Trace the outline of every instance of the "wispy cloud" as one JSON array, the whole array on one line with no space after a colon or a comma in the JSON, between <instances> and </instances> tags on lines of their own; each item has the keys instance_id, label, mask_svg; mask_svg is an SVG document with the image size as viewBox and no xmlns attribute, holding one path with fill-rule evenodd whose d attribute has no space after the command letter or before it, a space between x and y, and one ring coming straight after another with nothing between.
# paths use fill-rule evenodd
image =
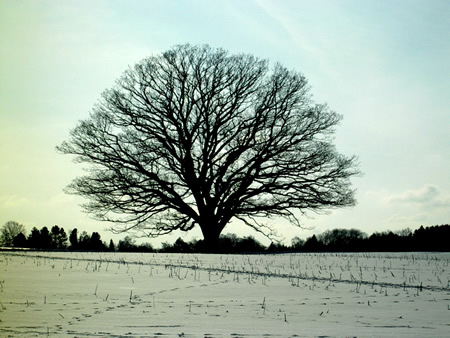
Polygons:
<instances>
[{"instance_id":1,"label":"wispy cloud","mask_svg":"<svg viewBox=\"0 0 450 338\"><path fill-rule=\"evenodd\" d=\"M30 201L25 197L17 195L3 195L5 196L0 196L0 208L6 208L4 209L10 208L14 208L26 205Z\"/></svg>"},{"instance_id":2,"label":"wispy cloud","mask_svg":"<svg viewBox=\"0 0 450 338\"><path fill-rule=\"evenodd\" d=\"M391 203L402 203L420 205L425 206L446 207L450 206L450 196L441 195L437 187L433 185L427 185L420 188L413 190L408 190L402 193L397 194L393 194L388 197L387 201Z\"/></svg>"},{"instance_id":3,"label":"wispy cloud","mask_svg":"<svg viewBox=\"0 0 450 338\"><path fill-rule=\"evenodd\" d=\"M450 194L441 194L437 186L433 185L426 185L418 188L407 190L402 192L394 193L387 190L373 191L366 192L366 195L374 198L384 204L393 205L406 205L418 207L450 207Z\"/></svg>"},{"instance_id":4,"label":"wispy cloud","mask_svg":"<svg viewBox=\"0 0 450 338\"><path fill-rule=\"evenodd\" d=\"M379 226L379 230L393 230L411 227L413 229L418 227L420 225L432 225L434 221L425 213L417 213L419 214L405 215L395 214L383 220Z\"/></svg>"}]
</instances>

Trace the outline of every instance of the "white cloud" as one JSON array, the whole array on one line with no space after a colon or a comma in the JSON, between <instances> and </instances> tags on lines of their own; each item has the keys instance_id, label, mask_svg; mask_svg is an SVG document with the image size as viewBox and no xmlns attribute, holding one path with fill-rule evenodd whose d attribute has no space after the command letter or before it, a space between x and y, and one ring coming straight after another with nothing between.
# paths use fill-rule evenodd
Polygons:
<instances>
[{"instance_id":1,"label":"white cloud","mask_svg":"<svg viewBox=\"0 0 450 338\"><path fill-rule=\"evenodd\" d=\"M391 203L413 204L417 206L426 206L443 207L450 206L450 196L441 195L437 187L433 185L427 185L420 188L412 190L408 190L404 192L396 194L391 194L386 198L386 202Z\"/></svg>"},{"instance_id":2,"label":"white cloud","mask_svg":"<svg viewBox=\"0 0 450 338\"><path fill-rule=\"evenodd\" d=\"M379 191L366 191L365 196L378 202L385 205L398 206L403 205L403 206L426 207L450 207L450 194L442 194L435 185L425 185L418 188L395 193L385 189L377 190Z\"/></svg>"},{"instance_id":3,"label":"white cloud","mask_svg":"<svg viewBox=\"0 0 450 338\"><path fill-rule=\"evenodd\" d=\"M420 187L399 192L394 192L384 189L366 192L363 198L370 207L368 211L372 213L374 218L377 219L377 224L373 227L378 231L390 230L394 231L408 227L414 229L422 225L431 225L444 224L448 223L450 215L450 194L446 192L441 188L435 185L427 184Z\"/></svg>"}]
</instances>

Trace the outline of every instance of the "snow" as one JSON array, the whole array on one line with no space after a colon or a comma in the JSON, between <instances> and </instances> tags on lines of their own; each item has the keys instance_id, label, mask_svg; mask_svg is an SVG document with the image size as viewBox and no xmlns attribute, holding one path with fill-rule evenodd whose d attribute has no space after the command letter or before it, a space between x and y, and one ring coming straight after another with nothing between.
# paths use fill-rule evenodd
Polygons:
<instances>
[{"instance_id":1,"label":"snow","mask_svg":"<svg viewBox=\"0 0 450 338\"><path fill-rule=\"evenodd\" d=\"M273 336L317 336L450 337L450 284L449 253L361 253L347 254L325 253L261 255L213 255L130 253L0 252L0 336L96 336L100 337L135 336L151 337L155 336L218 337L235 335L250 337Z\"/></svg>"}]
</instances>

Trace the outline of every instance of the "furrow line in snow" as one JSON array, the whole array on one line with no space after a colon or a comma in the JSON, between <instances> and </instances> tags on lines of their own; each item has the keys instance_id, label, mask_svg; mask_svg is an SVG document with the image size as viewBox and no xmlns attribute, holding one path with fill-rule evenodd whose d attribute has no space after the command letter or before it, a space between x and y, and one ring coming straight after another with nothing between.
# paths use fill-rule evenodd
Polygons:
<instances>
[{"instance_id":1,"label":"furrow line in snow","mask_svg":"<svg viewBox=\"0 0 450 338\"><path fill-rule=\"evenodd\" d=\"M8 255L20 256L45 259L82 261L102 263L109 263L133 265L142 265L158 267L164 267L165 269L174 268L182 268L210 272L251 275L255 276L266 277L290 279L336 283L346 284L369 285L373 287L378 286L382 288L398 288L419 290L421 291L425 290L441 292L449 292L450 288L430 285L414 285L403 283L398 283L378 281L373 281L353 279L341 279L326 277L321 277L284 273L252 271L243 268L239 269L223 268L211 266L208 267L195 264L164 262L127 261L123 258L118 259L77 257L51 256L43 254L34 254L30 255L30 252L25 253L9 252L3 254Z\"/></svg>"}]
</instances>

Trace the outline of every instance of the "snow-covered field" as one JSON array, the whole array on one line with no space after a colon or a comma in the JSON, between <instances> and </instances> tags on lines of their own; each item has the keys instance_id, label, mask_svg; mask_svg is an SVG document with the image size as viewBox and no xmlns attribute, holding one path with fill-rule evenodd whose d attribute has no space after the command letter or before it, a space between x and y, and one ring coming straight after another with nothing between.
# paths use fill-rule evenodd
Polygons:
<instances>
[{"instance_id":1,"label":"snow-covered field","mask_svg":"<svg viewBox=\"0 0 450 338\"><path fill-rule=\"evenodd\" d=\"M450 337L450 253L371 253L337 254L219 255L91 253L0 252L0 336L96 336L101 337L134 336L188 336L193 337L252 336L303 336Z\"/></svg>"}]
</instances>

